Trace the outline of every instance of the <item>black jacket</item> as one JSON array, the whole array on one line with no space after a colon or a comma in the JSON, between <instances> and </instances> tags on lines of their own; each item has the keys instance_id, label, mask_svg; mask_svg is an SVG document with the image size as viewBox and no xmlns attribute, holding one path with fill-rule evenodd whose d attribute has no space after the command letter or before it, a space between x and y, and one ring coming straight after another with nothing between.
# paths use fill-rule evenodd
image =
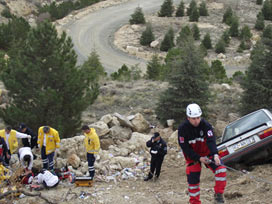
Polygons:
<instances>
[{"instance_id":1,"label":"black jacket","mask_svg":"<svg viewBox=\"0 0 272 204\"><path fill-rule=\"evenodd\" d=\"M31 144L29 144L28 139L29 138L24 138L23 137L22 142L25 148L26 147L31 147L31 149L35 147L38 147L37 140L37 136L30 128L26 127L26 131L25 132L21 132L28 135L31 135Z\"/></svg>"},{"instance_id":2,"label":"black jacket","mask_svg":"<svg viewBox=\"0 0 272 204\"><path fill-rule=\"evenodd\" d=\"M2 157L6 155L7 151L8 151L6 143L4 139L5 138L0 137L0 156L2 160Z\"/></svg>"},{"instance_id":3,"label":"black jacket","mask_svg":"<svg viewBox=\"0 0 272 204\"><path fill-rule=\"evenodd\" d=\"M161 137L159 141L153 142L152 143L152 139L154 139L154 135L150 140L146 142L146 146L149 147L150 147L150 154L153 156L160 156L162 157L166 155L167 153L167 145L165 141L164 141Z\"/></svg>"}]
</instances>

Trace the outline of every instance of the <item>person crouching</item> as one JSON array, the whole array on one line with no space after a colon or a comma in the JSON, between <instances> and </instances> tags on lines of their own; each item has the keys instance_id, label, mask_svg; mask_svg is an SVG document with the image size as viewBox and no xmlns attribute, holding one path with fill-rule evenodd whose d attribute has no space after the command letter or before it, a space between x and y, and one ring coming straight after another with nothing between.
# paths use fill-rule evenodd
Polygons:
<instances>
[{"instance_id":1,"label":"person crouching","mask_svg":"<svg viewBox=\"0 0 272 204\"><path fill-rule=\"evenodd\" d=\"M151 160L150 171L147 177L144 178L144 181L147 181L153 178L153 177L155 171L155 178L158 179L160 175L161 168L164 158L164 157L167 153L167 145L165 141L161 138L159 133L157 132L156 131L150 140L146 142L146 146L150 148Z\"/></svg>"},{"instance_id":2,"label":"person crouching","mask_svg":"<svg viewBox=\"0 0 272 204\"><path fill-rule=\"evenodd\" d=\"M47 188L51 188L55 187L59 184L60 180L59 180L58 176L55 175L50 172L51 171L46 170L42 170L41 173L40 173L35 177L35 181L36 179L37 183L42 184Z\"/></svg>"}]
</instances>

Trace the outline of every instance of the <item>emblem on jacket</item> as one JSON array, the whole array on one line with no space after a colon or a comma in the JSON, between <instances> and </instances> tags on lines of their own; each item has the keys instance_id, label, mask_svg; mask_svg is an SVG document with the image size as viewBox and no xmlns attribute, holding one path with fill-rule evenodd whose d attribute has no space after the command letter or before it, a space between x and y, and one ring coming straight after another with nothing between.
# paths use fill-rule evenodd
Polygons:
<instances>
[{"instance_id":1,"label":"emblem on jacket","mask_svg":"<svg viewBox=\"0 0 272 204\"><path fill-rule=\"evenodd\" d=\"M207 133L208 137L212 137L213 135L212 129L211 131L210 129Z\"/></svg>"}]
</instances>

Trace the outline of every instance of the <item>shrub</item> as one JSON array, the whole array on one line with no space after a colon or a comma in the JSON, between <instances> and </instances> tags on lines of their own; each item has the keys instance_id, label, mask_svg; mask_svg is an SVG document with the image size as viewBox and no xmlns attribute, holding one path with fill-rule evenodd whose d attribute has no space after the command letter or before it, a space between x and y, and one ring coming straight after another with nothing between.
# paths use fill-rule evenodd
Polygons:
<instances>
[{"instance_id":1,"label":"shrub","mask_svg":"<svg viewBox=\"0 0 272 204\"><path fill-rule=\"evenodd\" d=\"M137 7L134 12L131 16L130 21L129 19L130 24L145 24L145 18L141 8L139 7Z\"/></svg>"},{"instance_id":2,"label":"shrub","mask_svg":"<svg viewBox=\"0 0 272 204\"><path fill-rule=\"evenodd\" d=\"M143 32L140 39L140 44L145 46L146 45L150 45L151 42L154 41L155 38L153 34L151 24L148 24L146 27L145 31L143 31Z\"/></svg>"}]
</instances>

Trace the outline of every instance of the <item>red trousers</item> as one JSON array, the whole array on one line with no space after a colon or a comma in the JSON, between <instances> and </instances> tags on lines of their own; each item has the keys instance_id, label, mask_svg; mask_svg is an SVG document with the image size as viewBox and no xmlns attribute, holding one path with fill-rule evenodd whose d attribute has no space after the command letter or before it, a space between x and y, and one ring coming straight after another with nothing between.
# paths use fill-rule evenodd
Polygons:
<instances>
[{"instance_id":1,"label":"red trousers","mask_svg":"<svg viewBox=\"0 0 272 204\"><path fill-rule=\"evenodd\" d=\"M188 188L190 199L190 203L193 204L201 204L200 197L200 185L199 187L200 181L201 168L201 163L198 162L187 166L186 168L187 180L189 186ZM207 165L207 167L212 170L215 175L215 181L214 192L223 194L226 184L226 169L224 166L220 165L218 166L213 163Z\"/></svg>"}]
</instances>

